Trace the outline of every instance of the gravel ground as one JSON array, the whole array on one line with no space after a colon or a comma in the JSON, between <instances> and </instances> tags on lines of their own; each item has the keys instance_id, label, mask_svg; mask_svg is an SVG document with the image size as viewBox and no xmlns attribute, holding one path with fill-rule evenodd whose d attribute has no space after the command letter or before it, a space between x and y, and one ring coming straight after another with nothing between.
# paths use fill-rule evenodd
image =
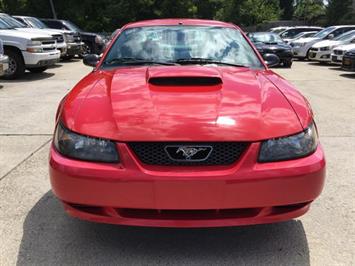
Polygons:
<instances>
[{"instance_id":1,"label":"gravel ground","mask_svg":"<svg viewBox=\"0 0 355 266\"><path fill-rule=\"evenodd\" d=\"M91 70L78 61L59 64L45 73L38 75L27 73L22 80L9 82L0 80L0 257L0 265L53 265L57 264L84 265L112 264L131 265L163 264L210 265L223 264L248 265L355 265L355 82L355 75L341 71L336 66L325 66L307 62L295 62L291 69L274 69L299 88L312 104L327 159L327 181L322 195L312 206L311 211L299 219L277 224L230 228L206 229L177 229L141 228L96 224L81 221L67 216L51 192L48 179L47 159L56 108L59 101L77 81Z\"/></svg>"}]
</instances>

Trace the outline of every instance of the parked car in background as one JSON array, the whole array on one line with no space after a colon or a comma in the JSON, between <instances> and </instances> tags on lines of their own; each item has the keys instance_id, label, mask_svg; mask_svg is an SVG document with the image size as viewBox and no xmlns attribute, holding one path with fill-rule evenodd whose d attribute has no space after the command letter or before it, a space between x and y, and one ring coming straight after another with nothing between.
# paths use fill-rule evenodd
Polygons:
<instances>
[{"instance_id":1,"label":"parked car in background","mask_svg":"<svg viewBox=\"0 0 355 266\"><path fill-rule=\"evenodd\" d=\"M331 57L331 63L336 64L342 65L343 57L344 54L349 51L353 49L355 49L355 43L350 43L352 44L349 44L337 46L332 50Z\"/></svg>"},{"instance_id":2,"label":"parked car in background","mask_svg":"<svg viewBox=\"0 0 355 266\"><path fill-rule=\"evenodd\" d=\"M323 40L329 40L333 39L346 32L353 30L355 30L355 25L342 25L338 26L332 26L324 29L320 31L312 37L308 38L301 38L297 40L290 43L293 49L293 54L295 58L303 59L308 58L308 54L311 48L314 44Z\"/></svg>"},{"instance_id":3,"label":"parked car in background","mask_svg":"<svg viewBox=\"0 0 355 266\"><path fill-rule=\"evenodd\" d=\"M277 26L279 27L274 27L269 29L269 32L278 33L279 33L287 29L292 28L289 26Z\"/></svg>"},{"instance_id":4,"label":"parked car in background","mask_svg":"<svg viewBox=\"0 0 355 266\"><path fill-rule=\"evenodd\" d=\"M298 34L292 38L286 38L282 40L286 43L290 43L289 44L292 42L297 40L301 38L305 38L312 37L319 32L317 31L312 31L308 32L302 32Z\"/></svg>"},{"instance_id":5,"label":"parked car in background","mask_svg":"<svg viewBox=\"0 0 355 266\"><path fill-rule=\"evenodd\" d=\"M15 29L0 19L0 39L2 39L4 46L4 54L9 57L9 67L5 73L4 78L11 79L17 78L23 75L26 69L32 72L37 73L45 71L49 65L51 66L58 62L60 57L60 51L57 50L56 45L56 40L51 35L36 33L21 31Z\"/></svg>"},{"instance_id":6,"label":"parked car in background","mask_svg":"<svg viewBox=\"0 0 355 266\"><path fill-rule=\"evenodd\" d=\"M342 69L349 71L355 71L355 49L352 49L344 54L342 61Z\"/></svg>"},{"instance_id":7,"label":"parked car in background","mask_svg":"<svg viewBox=\"0 0 355 266\"><path fill-rule=\"evenodd\" d=\"M330 62L331 60L331 52L333 48L337 46L346 44L355 43L355 30L354 30L347 32L331 40L326 40L318 42L312 46L309 52L308 57L309 60L321 62Z\"/></svg>"},{"instance_id":8,"label":"parked car in background","mask_svg":"<svg viewBox=\"0 0 355 266\"><path fill-rule=\"evenodd\" d=\"M1 39L0 40L0 76L2 76L6 73L4 72L7 71L8 67L8 57L5 55L4 54L3 43Z\"/></svg>"},{"instance_id":9,"label":"parked car in background","mask_svg":"<svg viewBox=\"0 0 355 266\"><path fill-rule=\"evenodd\" d=\"M278 34L270 32L255 32L253 33L248 33L247 35L254 44L258 51L262 55L271 53L276 55L280 58L280 63L285 67L292 67L292 59L293 55L291 46L287 44L282 40Z\"/></svg>"},{"instance_id":10,"label":"parked car in background","mask_svg":"<svg viewBox=\"0 0 355 266\"><path fill-rule=\"evenodd\" d=\"M58 32L54 32L49 30L43 29L29 28L26 24L22 23L13 17L9 15L4 13L0 13L0 19L14 29L24 32L26 32L44 34L50 35L56 40L56 44L57 48L61 53L61 55L65 55L67 48L66 42L64 40L64 36L62 33Z\"/></svg>"},{"instance_id":11,"label":"parked car in background","mask_svg":"<svg viewBox=\"0 0 355 266\"><path fill-rule=\"evenodd\" d=\"M31 28L39 29L43 29L54 33L63 34L66 45L65 51L61 49L63 48L57 47L61 52L62 58L67 59L69 59L76 55L80 55L82 52L82 44L80 41L76 41L74 40L80 38L80 34L73 31L60 29L52 29L50 28L40 20L39 19L35 17L23 16L12 16L15 18L19 21ZM57 40L57 45L58 43L58 38Z\"/></svg>"},{"instance_id":12,"label":"parked car in background","mask_svg":"<svg viewBox=\"0 0 355 266\"><path fill-rule=\"evenodd\" d=\"M43 22L50 28L59 29L63 29L72 31L76 32L80 34L81 40L83 43L82 55L93 53L100 55L102 52L105 47L104 37L100 35L95 33L87 32L84 31L70 21L66 20L46 19L39 19Z\"/></svg>"},{"instance_id":13,"label":"parked car in background","mask_svg":"<svg viewBox=\"0 0 355 266\"><path fill-rule=\"evenodd\" d=\"M318 32L322 30L323 28L324 27L312 26L296 26L287 29L279 33L279 34L282 39L291 39L293 38L300 33L305 32L315 31Z\"/></svg>"}]
</instances>

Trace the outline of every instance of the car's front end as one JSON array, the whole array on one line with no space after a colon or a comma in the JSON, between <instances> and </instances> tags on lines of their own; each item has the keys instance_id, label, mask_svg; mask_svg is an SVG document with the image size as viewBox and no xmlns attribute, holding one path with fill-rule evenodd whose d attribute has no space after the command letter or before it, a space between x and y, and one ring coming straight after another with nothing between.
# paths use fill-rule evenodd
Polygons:
<instances>
[{"instance_id":1,"label":"car's front end","mask_svg":"<svg viewBox=\"0 0 355 266\"><path fill-rule=\"evenodd\" d=\"M26 68L30 68L47 67L51 66L58 62L60 57L60 51L57 50L56 40L53 38L32 38L27 44L26 50L22 52L23 57L26 65Z\"/></svg>"},{"instance_id":2,"label":"car's front end","mask_svg":"<svg viewBox=\"0 0 355 266\"><path fill-rule=\"evenodd\" d=\"M139 22L124 27L93 71L77 84L73 90L60 102L56 118L56 127L50 151L50 178L53 192L62 201L69 215L96 222L142 226L183 227L210 227L268 223L288 220L304 214L322 191L325 175L325 159L311 111L308 102L283 79L266 68L262 60L238 28L228 23L199 20L163 20Z\"/></svg>"},{"instance_id":3,"label":"car's front end","mask_svg":"<svg viewBox=\"0 0 355 266\"><path fill-rule=\"evenodd\" d=\"M72 57L73 56L82 54L83 44L81 40L80 34L76 32L70 32L65 35L67 46L67 51L66 56Z\"/></svg>"},{"instance_id":4,"label":"car's front end","mask_svg":"<svg viewBox=\"0 0 355 266\"><path fill-rule=\"evenodd\" d=\"M345 53L342 59L342 69L348 71L355 71L355 49L353 49Z\"/></svg>"},{"instance_id":5,"label":"car's front end","mask_svg":"<svg viewBox=\"0 0 355 266\"><path fill-rule=\"evenodd\" d=\"M293 55L294 58L304 59L308 57L309 52L312 45L320 41L322 41L317 38L309 37L311 38L301 38L297 40L290 43L291 47L292 47Z\"/></svg>"}]
</instances>

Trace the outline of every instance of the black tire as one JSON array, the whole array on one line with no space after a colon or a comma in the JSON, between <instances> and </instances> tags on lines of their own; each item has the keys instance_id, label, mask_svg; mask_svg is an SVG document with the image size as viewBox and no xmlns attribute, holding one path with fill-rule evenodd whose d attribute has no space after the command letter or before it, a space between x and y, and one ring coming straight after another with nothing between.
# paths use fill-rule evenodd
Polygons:
<instances>
[{"instance_id":1,"label":"black tire","mask_svg":"<svg viewBox=\"0 0 355 266\"><path fill-rule=\"evenodd\" d=\"M283 66L286 68L291 68L293 61L291 60L287 60L283 62Z\"/></svg>"},{"instance_id":2,"label":"black tire","mask_svg":"<svg viewBox=\"0 0 355 266\"><path fill-rule=\"evenodd\" d=\"M32 73L41 73L45 71L46 69L47 71L47 67L36 67L34 68L29 68L28 70Z\"/></svg>"},{"instance_id":3,"label":"black tire","mask_svg":"<svg viewBox=\"0 0 355 266\"><path fill-rule=\"evenodd\" d=\"M6 54L9 58L9 67L4 76L3 77L4 79L11 80L19 78L24 75L25 71L25 65L22 56L19 52L13 50L5 49L5 56Z\"/></svg>"}]
</instances>

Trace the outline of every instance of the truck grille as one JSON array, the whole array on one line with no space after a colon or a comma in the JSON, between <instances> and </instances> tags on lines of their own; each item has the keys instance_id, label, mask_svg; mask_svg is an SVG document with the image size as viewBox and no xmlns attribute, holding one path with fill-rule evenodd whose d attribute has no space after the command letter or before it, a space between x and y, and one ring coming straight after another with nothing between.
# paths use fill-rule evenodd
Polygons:
<instances>
[{"instance_id":1,"label":"truck grille","mask_svg":"<svg viewBox=\"0 0 355 266\"><path fill-rule=\"evenodd\" d=\"M56 39L57 43L63 43L64 42L64 38L63 35L59 34L57 34L52 36Z\"/></svg>"},{"instance_id":2,"label":"truck grille","mask_svg":"<svg viewBox=\"0 0 355 266\"><path fill-rule=\"evenodd\" d=\"M242 142L131 142L127 144L142 163L149 165L174 166L207 166L230 165L236 162L247 148L250 143ZM212 147L210 154L203 160L183 160L175 160L170 157L166 149L171 146L180 147L180 146L197 147Z\"/></svg>"}]
</instances>

